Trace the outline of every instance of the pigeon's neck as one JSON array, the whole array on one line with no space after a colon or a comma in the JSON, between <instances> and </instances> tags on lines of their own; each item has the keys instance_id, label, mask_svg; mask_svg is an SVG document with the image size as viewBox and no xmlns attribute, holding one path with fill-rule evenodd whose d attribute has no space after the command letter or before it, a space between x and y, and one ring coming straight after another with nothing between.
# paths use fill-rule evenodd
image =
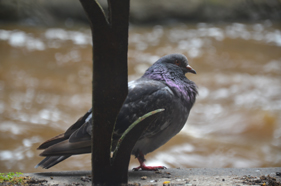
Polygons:
<instances>
[{"instance_id":1,"label":"pigeon's neck","mask_svg":"<svg viewBox=\"0 0 281 186\"><path fill-rule=\"evenodd\" d=\"M143 76L143 78L146 78L164 82L173 92L176 96L180 97L185 103L189 104L191 108L194 102L195 102L197 93L197 89L195 83L194 83L186 78L185 75L178 72L170 71L172 70L167 71L163 70L165 71L155 71L151 74L148 70Z\"/></svg>"},{"instance_id":2,"label":"pigeon's neck","mask_svg":"<svg viewBox=\"0 0 281 186\"><path fill-rule=\"evenodd\" d=\"M184 78L172 78L165 76L164 75L165 81L165 82L175 94L181 98L185 103L189 104L190 108L191 108L194 103L196 99L197 91L196 85L191 81L189 80L184 76Z\"/></svg>"}]
</instances>

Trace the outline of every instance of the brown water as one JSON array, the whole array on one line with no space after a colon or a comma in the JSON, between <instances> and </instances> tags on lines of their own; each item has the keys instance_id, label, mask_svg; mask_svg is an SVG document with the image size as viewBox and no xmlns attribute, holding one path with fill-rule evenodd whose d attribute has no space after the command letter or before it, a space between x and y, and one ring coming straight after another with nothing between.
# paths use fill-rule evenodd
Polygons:
<instances>
[{"instance_id":1,"label":"brown water","mask_svg":"<svg viewBox=\"0 0 281 186\"><path fill-rule=\"evenodd\" d=\"M266 21L259 24L246 24L234 23L222 25L200 24L194 25L180 24L169 26L163 26L131 27L129 42L129 80L137 79L156 60L161 56L172 53L184 53L189 59L190 65L197 71L197 75L190 74L186 75L199 86L199 94L198 99L182 132L160 148L146 157L148 165L164 165L168 167L268 167L281 166L281 30L281 25ZM32 168L43 158L38 156L40 152L36 150L39 144L51 137L63 132L91 107L91 37L89 28L30 28L13 25L11 26L0 26L0 172L14 171L31 172L36 172L44 170ZM73 157L47 171L72 170L90 170L90 155L81 155ZM130 168L137 165L137 161L132 157Z\"/></svg>"}]
</instances>

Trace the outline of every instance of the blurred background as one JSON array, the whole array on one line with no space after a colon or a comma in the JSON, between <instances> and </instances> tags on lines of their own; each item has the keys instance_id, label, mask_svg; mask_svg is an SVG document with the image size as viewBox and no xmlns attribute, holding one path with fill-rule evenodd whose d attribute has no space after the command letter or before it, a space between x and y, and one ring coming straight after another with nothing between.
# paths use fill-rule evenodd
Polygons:
<instances>
[{"instance_id":1,"label":"blurred background","mask_svg":"<svg viewBox=\"0 0 281 186\"><path fill-rule=\"evenodd\" d=\"M187 124L180 133L166 144L146 157L148 165L164 165L168 167L181 167L185 168L206 167L281 167L281 7L281 0L238 0L234 1L214 0L131 0L131 9L129 39L129 81L139 78L149 66L159 58L169 53L183 53L188 57L190 65L197 71L197 75L187 74L187 77L198 85L199 93L197 101L190 114ZM36 148L47 139L63 132L91 107L92 49L91 33L86 17L78 0L0 0L0 172L18 171L25 172L76 170L91 170L90 155L75 156L57 165L49 170L33 169L42 158ZM132 155L130 168L137 166L137 162ZM100 1L101 5L106 8L106 1Z\"/></svg>"}]
</instances>

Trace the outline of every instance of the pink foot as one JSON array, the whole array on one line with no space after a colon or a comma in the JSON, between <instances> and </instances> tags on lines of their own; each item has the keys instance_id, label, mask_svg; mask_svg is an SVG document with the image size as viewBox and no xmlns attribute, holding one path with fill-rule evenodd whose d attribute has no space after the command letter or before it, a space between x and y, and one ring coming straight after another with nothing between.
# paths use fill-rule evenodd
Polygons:
<instances>
[{"instance_id":1,"label":"pink foot","mask_svg":"<svg viewBox=\"0 0 281 186\"><path fill-rule=\"evenodd\" d=\"M141 165L135 168L132 169L135 171L137 171L141 169L141 170L154 171L158 170L159 169L168 169L164 166L146 166L144 163L145 159L143 153L139 151L138 152L136 156L140 164Z\"/></svg>"}]
</instances>

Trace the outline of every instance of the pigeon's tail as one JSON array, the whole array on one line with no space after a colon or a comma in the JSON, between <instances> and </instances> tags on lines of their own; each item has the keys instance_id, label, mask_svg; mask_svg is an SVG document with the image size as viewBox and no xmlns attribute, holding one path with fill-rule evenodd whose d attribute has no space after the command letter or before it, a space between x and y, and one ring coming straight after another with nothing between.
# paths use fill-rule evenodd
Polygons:
<instances>
[{"instance_id":1,"label":"pigeon's tail","mask_svg":"<svg viewBox=\"0 0 281 186\"><path fill-rule=\"evenodd\" d=\"M48 156L44 159L38 164L34 167L37 168L40 166L45 169L48 169L53 166L70 157L72 155L68 155L66 156Z\"/></svg>"}]
</instances>

